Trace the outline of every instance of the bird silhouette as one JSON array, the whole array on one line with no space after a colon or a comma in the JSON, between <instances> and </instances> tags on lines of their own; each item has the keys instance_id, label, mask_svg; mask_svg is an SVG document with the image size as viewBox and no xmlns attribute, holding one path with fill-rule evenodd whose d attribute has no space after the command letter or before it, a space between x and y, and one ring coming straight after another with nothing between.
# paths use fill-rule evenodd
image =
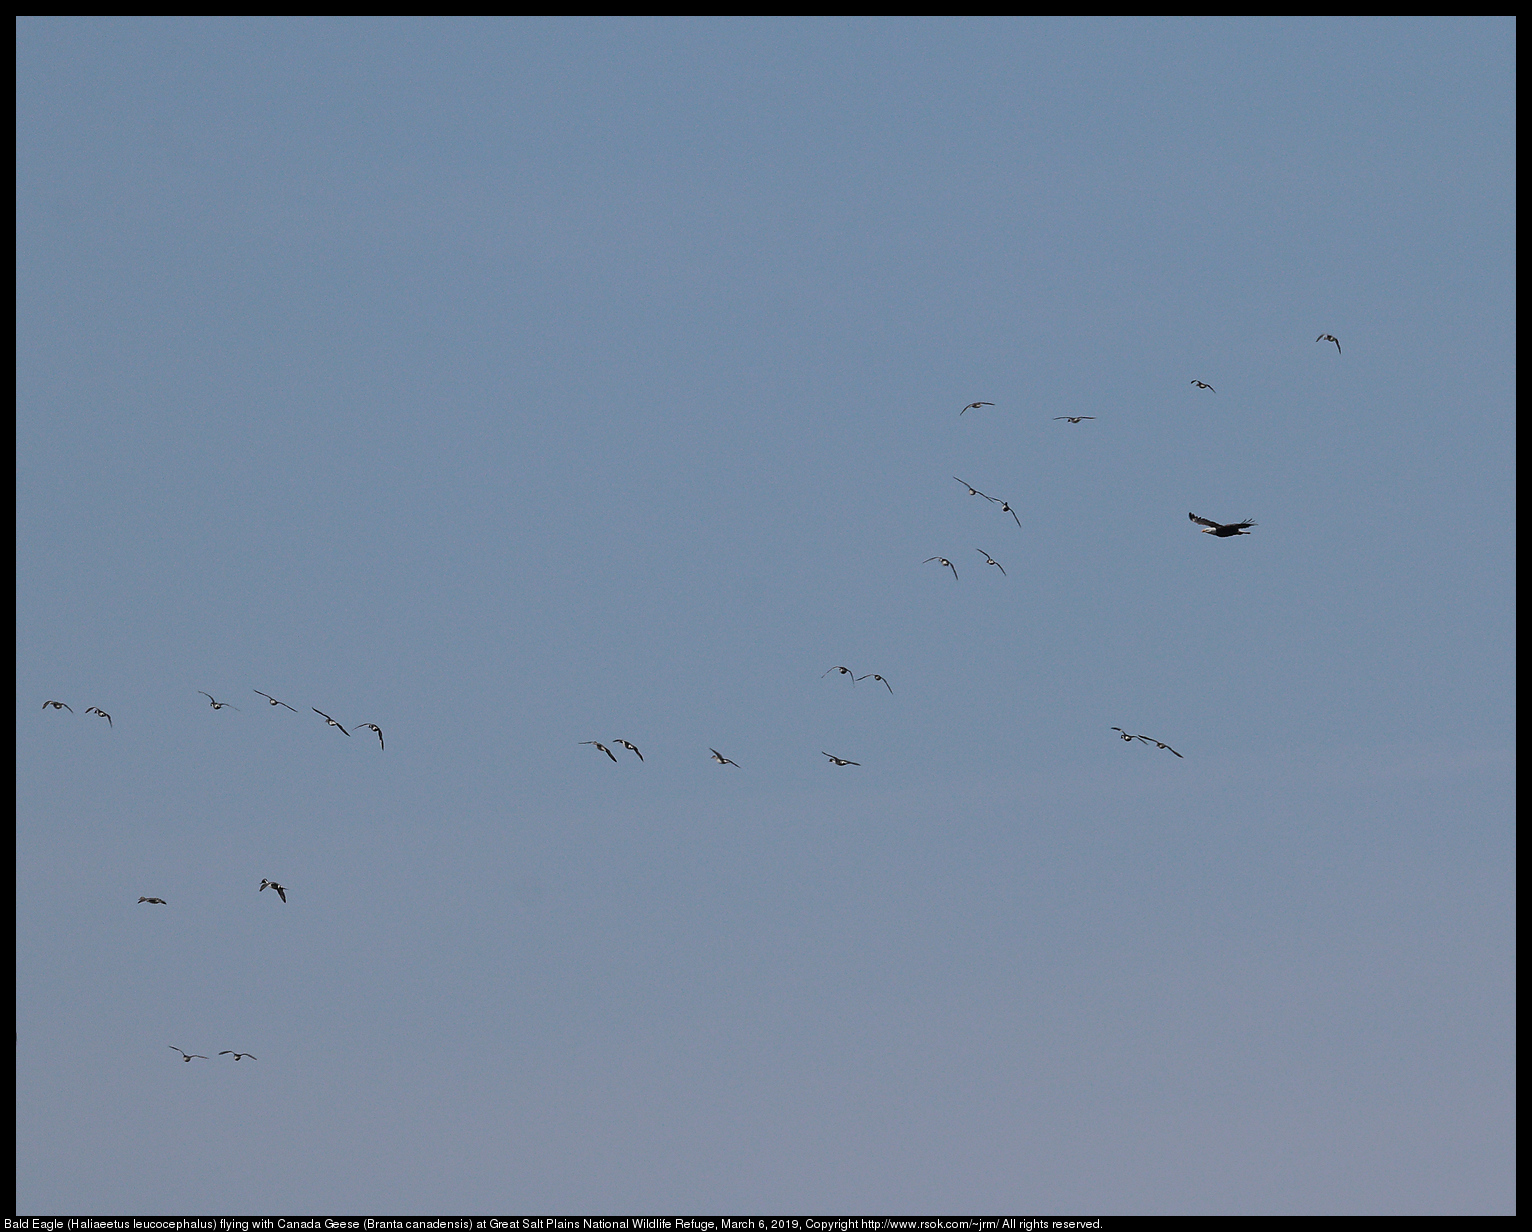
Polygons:
<instances>
[{"instance_id":1,"label":"bird silhouette","mask_svg":"<svg viewBox=\"0 0 1532 1232\"><path fill-rule=\"evenodd\" d=\"M739 768L739 764L723 756L715 749L710 749L712 759L721 765L733 765Z\"/></svg>"},{"instance_id":2,"label":"bird silhouette","mask_svg":"<svg viewBox=\"0 0 1532 1232\"><path fill-rule=\"evenodd\" d=\"M211 708L218 710L224 708L232 708L238 710L240 709L227 703L222 703L215 700L212 696L203 691L197 691L202 695L209 698Z\"/></svg>"},{"instance_id":3,"label":"bird silhouette","mask_svg":"<svg viewBox=\"0 0 1532 1232\"><path fill-rule=\"evenodd\" d=\"M167 905L166 900L156 897L141 896L138 901L140 904L145 903Z\"/></svg>"},{"instance_id":4,"label":"bird silhouette","mask_svg":"<svg viewBox=\"0 0 1532 1232\"><path fill-rule=\"evenodd\" d=\"M938 562L940 566L949 568L953 573L955 581L958 580L958 574L954 566L950 560L935 555L934 557L925 559L922 563Z\"/></svg>"},{"instance_id":5,"label":"bird silhouette","mask_svg":"<svg viewBox=\"0 0 1532 1232\"><path fill-rule=\"evenodd\" d=\"M615 756L609 748L597 741L584 741L579 743L583 745L592 745L599 751L606 754L612 761L617 762Z\"/></svg>"},{"instance_id":6,"label":"bird silhouette","mask_svg":"<svg viewBox=\"0 0 1532 1232\"><path fill-rule=\"evenodd\" d=\"M644 761L642 753L639 750L636 745L624 739L618 739L616 742L635 754L640 761Z\"/></svg>"},{"instance_id":7,"label":"bird silhouette","mask_svg":"<svg viewBox=\"0 0 1532 1232\"><path fill-rule=\"evenodd\" d=\"M349 737L352 734L331 717L315 708L311 707L316 714L318 714L325 719L328 725L337 728Z\"/></svg>"},{"instance_id":8,"label":"bird silhouette","mask_svg":"<svg viewBox=\"0 0 1532 1232\"><path fill-rule=\"evenodd\" d=\"M246 1056L252 1059L258 1059L253 1054L236 1052L231 1050L223 1050L217 1055L232 1055L237 1062Z\"/></svg>"},{"instance_id":9,"label":"bird silhouette","mask_svg":"<svg viewBox=\"0 0 1532 1232\"><path fill-rule=\"evenodd\" d=\"M1216 391L1211 385L1199 380L1193 380L1189 383L1199 388L1211 391L1216 393Z\"/></svg>"},{"instance_id":10,"label":"bird silhouette","mask_svg":"<svg viewBox=\"0 0 1532 1232\"><path fill-rule=\"evenodd\" d=\"M986 406L991 406L996 405L991 402L974 402L966 406L960 411L960 415L964 413L969 409L975 409Z\"/></svg>"},{"instance_id":11,"label":"bird silhouette","mask_svg":"<svg viewBox=\"0 0 1532 1232\"><path fill-rule=\"evenodd\" d=\"M192 1059L210 1059L202 1054L187 1054L182 1050L174 1046L168 1046L182 1055L183 1062L188 1062Z\"/></svg>"},{"instance_id":12,"label":"bird silhouette","mask_svg":"<svg viewBox=\"0 0 1532 1232\"><path fill-rule=\"evenodd\" d=\"M1004 576L1006 572L1001 564L992 558L982 549L977 549L985 556L988 564L999 568Z\"/></svg>"},{"instance_id":13,"label":"bird silhouette","mask_svg":"<svg viewBox=\"0 0 1532 1232\"><path fill-rule=\"evenodd\" d=\"M994 502L996 498L990 497L970 485L966 482L955 476L953 478L968 490L968 494L980 496L987 500Z\"/></svg>"},{"instance_id":14,"label":"bird silhouette","mask_svg":"<svg viewBox=\"0 0 1532 1232\"><path fill-rule=\"evenodd\" d=\"M1251 532L1247 528L1254 526L1255 522L1248 520L1232 524L1220 524L1193 514L1189 513L1189 519L1204 528L1202 533L1214 535L1216 537L1231 537L1239 535L1247 535Z\"/></svg>"},{"instance_id":15,"label":"bird silhouette","mask_svg":"<svg viewBox=\"0 0 1532 1232\"><path fill-rule=\"evenodd\" d=\"M380 751L386 747L384 743L383 735L380 727L375 724L369 723L360 724L360 726L374 731L380 741Z\"/></svg>"},{"instance_id":16,"label":"bird silhouette","mask_svg":"<svg viewBox=\"0 0 1532 1232\"><path fill-rule=\"evenodd\" d=\"M58 701L50 700L44 703L42 708L45 709L51 707L57 709L62 708L70 711L72 715L74 713L71 707L64 703Z\"/></svg>"},{"instance_id":17,"label":"bird silhouette","mask_svg":"<svg viewBox=\"0 0 1532 1232\"><path fill-rule=\"evenodd\" d=\"M267 699L268 703L273 706L283 706L296 713L295 708L258 690L253 690L259 695Z\"/></svg>"},{"instance_id":18,"label":"bird silhouette","mask_svg":"<svg viewBox=\"0 0 1532 1232\"><path fill-rule=\"evenodd\" d=\"M261 892L266 888L271 888L275 890L283 902L286 904L285 887L271 880L263 879L259 888Z\"/></svg>"},{"instance_id":19,"label":"bird silhouette","mask_svg":"<svg viewBox=\"0 0 1532 1232\"><path fill-rule=\"evenodd\" d=\"M1092 420L1097 417L1091 416L1060 416L1055 418L1055 421L1060 420L1066 420L1070 423L1075 424L1082 422L1082 420Z\"/></svg>"},{"instance_id":20,"label":"bird silhouette","mask_svg":"<svg viewBox=\"0 0 1532 1232\"><path fill-rule=\"evenodd\" d=\"M821 679L825 678L832 672L838 672L844 676L850 677L853 683L857 679L849 668L837 665L828 669L822 674Z\"/></svg>"},{"instance_id":21,"label":"bird silhouette","mask_svg":"<svg viewBox=\"0 0 1532 1232\"><path fill-rule=\"evenodd\" d=\"M1337 347L1338 354L1341 353L1341 347L1337 338L1331 334L1323 334L1316 339L1316 342L1328 341L1334 343Z\"/></svg>"},{"instance_id":22,"label":"bird silhouette","mask_svg":"<svg viewBox=\"0 0 1532 1232\"><path fill-rule=\"evenodd\" d=\"M883 683L890 693L892 693L891 685L880 675L876 673L872 673L861 677L856 677L855 680L862 680L870 678Z\"/></svg>"},{"instance_id":23,"label":"bird silhouette","mask_svg":"<svg viewBox=\"0 0 1532 1232\"><path fill-rule=\"evenodd\" d=\"M88 715L96 715L107 718L109 724L109 728L113 726L111 715L99 707L91 707L84 713Z\"/></svg>"},{"instance_id":24,"label":"bird silhouette","mask_svg":"<svg viewBox=\"0 0 1532 1232\"><path fill-rule=\"evenodd\" d=\"M821 752L835 765L840 767L849 766L860 766L860 763L840 758L823 751Z\"/></svg>"}]
</instances>

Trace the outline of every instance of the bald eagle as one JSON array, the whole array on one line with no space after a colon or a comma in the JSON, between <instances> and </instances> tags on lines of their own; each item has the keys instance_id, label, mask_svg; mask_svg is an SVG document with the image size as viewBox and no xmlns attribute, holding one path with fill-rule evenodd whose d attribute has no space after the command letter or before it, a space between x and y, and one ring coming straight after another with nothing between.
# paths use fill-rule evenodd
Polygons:
<instances>
[{"instance_id":1,"label":"bald eagle","mask_svg":"<svg viewBox=\"0 0 1532 1232\"><path fill-rule=\"evenodd\" d=\"M1204 528L1202 533L1211 534L1217 537L1229 537L1250 534L1248 528L1257 524L1253 521L1247 520L1232 524L1220 524L1198 516L1193 513L1189 513L1189 519Z\"/></svg>"}]
</instances>

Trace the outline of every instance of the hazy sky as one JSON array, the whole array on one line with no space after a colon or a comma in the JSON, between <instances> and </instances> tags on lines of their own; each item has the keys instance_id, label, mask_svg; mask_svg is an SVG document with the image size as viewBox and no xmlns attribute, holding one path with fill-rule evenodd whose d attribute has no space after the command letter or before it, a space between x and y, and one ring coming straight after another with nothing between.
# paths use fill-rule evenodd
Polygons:
<instances>
[{"instance_id":1,"label":"hazy sky","mask_svg":"<svg viewBox=\"0 0 1532 1232\"><path fill-rule=\"evenodd\" d=\"M1513 1211L1513 23L1509 20L173 20L24 19L19 26L18 811L18 1208L22 1213L823 1212L1472 1214ZM1186 514L1259 523L1237 539L1198 534Z\"/></svg>"}]
</instances>

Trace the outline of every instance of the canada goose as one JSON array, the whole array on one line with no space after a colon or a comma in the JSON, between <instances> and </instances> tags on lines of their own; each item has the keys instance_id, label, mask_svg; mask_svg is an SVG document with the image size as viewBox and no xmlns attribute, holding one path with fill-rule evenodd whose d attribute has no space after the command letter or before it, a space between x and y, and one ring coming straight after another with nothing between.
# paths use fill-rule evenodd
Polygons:
<instances>
[{"instance_id":1,"label":"canada goose","mask_svg":"<svg viewBox=\"0 0 1532 1232\"><path fill-rule=\"evenodd\" d=\"M850 677L854 684L857 679L849 668L837 665L827 669L825 673L822 673L821 680L833 672L838 672L843 675Z\"/></svg>"},{"instance_id":2,"label":"canada goose","mask_svg":"<svg viewBox=\"0 0 1532 1232\"><path fill-rule=\"evenodd\" d=\"M1251 532L1246 528L1256 525L1253 521L1247 520L1232 524L1220 524L1193 514L1189 513L1189 519L1204 528L1202 533L1211 534L1217 537L1231 537L1239 535L1247 535Z\"/></svg>"},{"instance_id":3,"label":"canada goose","mask_svg":"<svg viewBox=\"0 0 1532 1232\"><path fill-rule=\"evenodd\" d=\"M739 764L723 756L715 749L710 749L712 759L721 765L733 765L740 769Z\"/></svg>"},{"instance_id":4,"label":"canada goose","mask_svg":"<svg viewBox=\"0 0 1532 1232\"><path fill-rule=\"evenodd\" d=\"M982 549L977 549L985 556L988 564L999 568L1004 576L1006 572L1001 564L992 558Z\"/></svg>"},{"instance_id":5,"label":"canada goose","mask_svg":"<svg viewBox=\"0 0 1532 1232\"><path fill-rule=\"evenodd\" d=\"M268 703L273 706L283 706L296 713L295 708L258 690L253 690L259 695L267 699Z\"/></svg>"},{"instance_id":6,"label":"canada goose","mask_svg":"<svg viewBox=\"0 0 1532 1232\"><path fill-rule=\"evenodd\" d=\"M50 700L44 703L42 708L45 709L51 707L56 709L61 708L68 710L73 714L72 708L66 704L58 701Z\"/></svg>"},{"instance_id":7,"label":"canada goose","mask_svg":"<svg viewBox=\"0 0 1532 1232\"><path fill-rule=\"evenodd\" d=\"M151 897L141 896L138 901L140 904L145 903L167 905L166 900L156 897Z\"/></svg>"},{"instance_id":8,"label":"canada goose","mask_svg":"<svg viewBox=\"0 0 1532 1232\"><path fill-rule=\"evenodd\" d=\"M383 735L380 727L375 724L369 723L359 725L374 731L377 734L380 741L380 751L385 748Z\"/></svg>"},{"instance_id":9,"label":"canada goose","mask_svg":"<svg viewBox=\"0 0 1532 1232\"><path fill-rule=\"evenodd\" d=\"M1055 421L1062 420L1066 420L1070 423L1077 424L1085 420L1092 420L1097 417L1091 416L1061 416L1055 417Z\"/></svg>"},{"instance_id":10,"label":"canada goose","mask_svg":"<svg viewBox=\"0 0 1532 1232\"><path fill-rule=\"evenodd\" d=\"M609 748L597 741L584 741L579 743L583 745L593 745L598 751L606 754L609 758L615 762L617 760Z\"/></svg>"},{"instance_id":11,"label":"canada goose","mask_svg":"<svg viewBox=\"0 0 1532 1232\"><path fill-rule=\"evenodd\" d=\"M639 750L636 745L624 739L618 739L616 742L635 754L640 761L644 761L642 753Z\"/></svg>"},{"instance_id":12,"label":"canada goose","mask_svg":"<svg viewBox=\"0 0 1532 1232\"><path fill-rule=\"evenodd\" d=\"M960 415L964 413L969 409L975 409L986 406L991 406L996 405L991 402L974 402L966 406L960 411Z\"/></svg>"},{"instance_id":13,"label":"canada goose","mask_svg":"<svg viewBox=\"0 0 1532 1232\"><path fill-rule=\"evenodd\" d=\"M1199 388L1211 391L1216 393L1216 390L1210 385L1199 380L1193 380L1189 383Z\"/></svg>"},{"instance_id":14,"label":"canada goose","mask_svg":"<svg viewBox=\"0 0 1532 1232\"><path fill-rule=\"evenodd\" d=\"M174 1050L181 1054L184 1062L188 1062L192 1059L210 1059L202 1054L185 1054L184 1051L174 1046L169 1046Z\"/></svg>"},{"instance_id":15,"label":"canada goose","mask_svg":"<svg viewBox=\"0 0 1532 1232\"><path fill-rule=\"evenodd\" d=\"M949 568L953 573L955 581L959 579L955 567L950 560L937 556L936 557L928 558L921 563L938 562L940 566Z\"/></svg>"},{"instance_id":16,"label":"canada goose","mask_svg":"<svg viewBox=\"0 0 1532 1232\"><path fill-rule=\"evenodd\" d=\"M1019 519L1014 510L1009 506L1008 502L1001 501L1002 507L1002 512L1011 514L1017 525L1021 526Z\"/></svg>"},{"instance_id":17,"label":"canada goose","mask_svg":"<svg viewBox=\"0 0 1532 1232\"><path fill-rule=\"evenodd\" d=\"M263 879L259 888L261 892L268 887L274 889L284 903L286 902L285 891L285 887L271 880Z\"/></svg>"},{"instance_id":18,"label":"canada goose","mask_svg":"<svg viewBox=\"0 0 1532 1232\"><path fill-rule=\"evenodd\" d=\"M1316 339L1316 342L1328 341L1334 343L1337 347L1338 355L1342 351L1338 340L1333 334L1323 334Z\"/></svg>"},{"instance_id":19,"label":"canada goose","mask_svg":"<svg viewBox=\"0 0 1532 1232\"><path fill-rule=\"evenodd\" d=\"M97 715L108 719L109 727L113 727L111 715L99 707L91 707L85 713L88 715Z\"/></svg>"},{"instance_id":20,"label":"canada goose","mask_svg":"<svg viewBox=\"0 0 1532 1232\"><path fill-rule=\"evenodd\" d=\"M315 713L326 719L328 725L337 728L349 737L350 733L340 724L331 717L315 708L311 707Z\"/></svg>"},{"instance_id":21,"label":"canada goose","mask_svg":"<svg viewBox=\"0 0 1532 1232\"><path fill-rule=\"evenodd\" d=\"M873 673L865 676L855 678L855 680L862 680L870 678L883 683L890 693L892 693L891 687L885 678L878 674Z\"/></svg>"},{"instance_id":22,"label":"canada goose","mask_svg":"<svg viewBox=\"0 0 1532 1232\"><path fill-rule=\"evenodd\" d=\"M216 710L224 708L233 708L239 711L239 708L227 703L222 703L213 699L212 695L208 694L203 691L198 691L200 694L209 698L211 707Z\"/></svg>"},{"instance_id":23,"label":"canada goose","mask_svg":"<svg viewBox=\"0 0 1532 1232\"><path fill-rule=\"evenodd\" d=\"M258 1059L253 1054L236 1052L229 1050L223 1050L217 1055L232 1055L237 1062L246 1056L252 1059Z\"/></svg>"},{"instance_id":24,"label":"canada goose","mask_svg":"<svg viewBox=\"0 0 1532 1232\"><path fill-rule=\"evenodd\" d=\"M987 500L994 502L997 499L988 496L970 485L966 482L955 476L953 478L968 490L968 494L980 496Z\"/></svg>"},{"instance_id":25,"label":"canada goose","mask_svg":"<svg viewBox=\"0 0 1532 1232\"><path fill-rule=\"evenodd\" d=\"M839 767L849 766L860 766L860 763L840 758L823 751L821 752L835 765Z\"/></svg>"}]
</instances>

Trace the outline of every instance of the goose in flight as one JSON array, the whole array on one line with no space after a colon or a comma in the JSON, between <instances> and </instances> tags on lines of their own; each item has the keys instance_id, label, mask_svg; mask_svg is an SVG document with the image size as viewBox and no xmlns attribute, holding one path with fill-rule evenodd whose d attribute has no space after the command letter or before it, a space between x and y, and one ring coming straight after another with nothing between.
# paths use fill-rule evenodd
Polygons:
<instances>
[{"instance_id":1,"label":"goose in flight","mask_svg":"<svg viewBox=\"0 0 1532 1232\"><path fill-rule=\"evenodd\" d=\"M217 1055L232 1055L237 1062L246 1056L252 1059L258 1059L253 1054L236 1052L231 1050L223 1050Z\"/></svg>"},{"instance_id":2,"label":"goose in flight","mask_svg":"<svg viewBox=\"0 0 1532 1232\"><path fill-rule=\"evenodd\" d=\"M890 693L892 693L891 685L880 675L875 673L853 678L856 680L862 680L870 678L883 683Z\"/></svg>"},{"instance_id":3,"label":"goose in flight","mask_svg":"<svg viewBox=\"0 0 1532 1232\"><path fill-rule=\"evenodd\" d=\"M192 1059L210 1059L202 1054L187 1054L175 1046L168 1046L180 1053L184 1062L188 1062Z\"/></svg>"},{"instance_id":4,"label":"goose in flight","mask_svg":"<svg viewBox=\"0 0 1532 1232\"><path fill-rule=\"evenodd\" d=\"M606 754L612 761L617 762L615 756L609 748L597 741L578 742L583 745L592 745L600 752Z\"/></svg>"},{"instance_id":5,"label":"goose in flight","mask_svg":"<svg viewBox=\"0 0 1532 1232\"><path fill-rule=\"evenodd\" d=\"M283 706L296 713L295 708L258 690L253 690L266 699L271 706Z\"/></svg>"},{"instance_id":6,"label":"goose in flight","mask_svg":"<svg viewBox=\"0 0 1532 1232\"><path fill-rule=\"evenodd\" d=\"M723 756L715 749L710 749L712 759L721 765L733 765L739 768L739 764Z\"/></svg>"},{"instance_id":7,"label":"goose in flight","mask_svg":"<svg viewBox=\"0 0 1532 1232\"><path fill-rule=\"evenodd\" d=\"M315 713L321 715L326 721L329 726L336 727L349 737L350 733L340 724L331 717L315 708L311 707Z\"/></svg>"},{"instance_id":8,"label":"goose in flight","mask_svg":"<svg viewBox=\"0 0 1532 1232\"><path fill-rule=\"evenodd\" d=\"M138 901L140 904L145 903L167 905L166 900L156 897L141 896Z\"/></svg>"},{"instance_id":9,"label":"goose in flight","mask_svg":"<svg viewBox=\"0 0 1532 1232\"><path fill-rule=\"evenodd\" d=\"M1002 501L1002 512L1009 513L1020 528L1019 518L1007 502Z\"/></svg>"},{"instance_id":10,"label":"goose in flight","mask_svg":"<svg viewBox=\"0 0 1532 1232\"><path fill-rule=\"evenodd\" d=\"M1128 733L1123 729L1114 726L1110 729L1120 733L1120 738L1125 741L1132 742L1136 737L1132 734Z\"/></svg>"},{"instance_id":11,"label":"goose in flight","mask_svg":"<svg viewBox=\"0 0 1532 1232\"><path fill-rule=\"evenodd\" d=\"M1199 388L1211 391L1216 393L1216 389L1209 384L1199 380L1193 380L1189 383Z\"/></svg>"},{"instance_id":12,"label":"goose in flight","mask_svg":"<svg viewBox=\"0 0 1532 1232\"><path fill-rule=\"evenodd\" d=\"M822 673L821 680L833 672L838 672L843 675L850 677L853 683L858 679L850 669L844 666L837 665L830 668L824 673Z\"/></svg>"},{"instance_id":13,"label":"goose in flight","mask_svg":"<svg viewBox=\"0 0 1532 1232\"><path fill-rule=\"evenodd\" d=\"M1189 519L1204 528L1202 533L1211 534L1217 537L1230 537L1250 534L1248 528L1257 524L1253 521L1247 520L1232 524L1219 524L1189 512Z\"/></svg>"},{"instance_id":14,"label":"goose in flight","mask_svg":"<svg viewBox=\"0 0 1532 1232\"><path fill-rule=\"evenodd\" d=\"M973 495L980 496L987 500L994 502L996 498L989 497L964 481L954 476L953 478L968 490L968 494Z\"/></svg>"},{"instance_id":15,"label":"goose in flight","mask_svg":"<svg viewBox=\"0 0 1532 1232\"><path fill-rule=\"evenodd\" d=\"M375 724L369 723L364 723L359 726L372 730L377 735L380 741L380 751L386 747L384 743L383 735L380 727Z\"/></svg>"},{"instance_id":16,"label":"goose in flight","mask_svg":"<svg viewBox=\"0 0 1532 1232\"><path fill-rule=\"evenodd\" d=\"M639 750L636 745L624 739L618 739L616 742L635 754L640 761L644 761L642 753Z\"/></svg>"},{"instance_id":17,"label":"goose in flight","mask_svg":"<svg viewBox=\"0 0 1532 1232\"><path fill-rule=\"evenodd\" d=\"M286 902L285 887L271 880L263 879L259 888L261 892L268 887L274 889L284 903Z\"/></svg>"},{"instance_id":18,"label":"goose in flight","mask_svg":"<svg viewBox=\"0 0 1532 1232\"><path fill-rule=\"evenodd\" d=\"M201 691L197 691L202 695L208 697L210 702L211 708L218 710L224 708L231 708L239 710L239 707L234 707L230 704L216 701L211 695Z\"/></svg>"},{"instance_id":19,"label":"goose in flight","mask_svg":"<svg viewBox=\"0 0 1532 1232\"><path fill-rule=\"evenodd\" d=\"M937 556L936 557L928 558L921 563L938 562L940 566L949 568L953 573L955 581L959 579L955 567L950 560Z\"/></svg>"},{"instance_id":20,"label":"goose in flight","mask_svg":"<svg viewBox=\"0 0 1532 1232\"><path fill-rule=\"evenodd\" d=\"M964 413L969 409L977 409L981 407L996 405L991 402L976 402L967 405L960 411L960 415Z\"/></svg>"},{"instance_id":21,"label":"goose in flight","mask_svg":"<svg viewBox=\"0 0 1532 1232\"><path fill-rule=\"evenodd\" d=\"M1066 420L1070 423L1077 424L1085 420L1094 420L1095 416L1061 416L1054 417L1055 421L1062 420Z\"/></svg>"},{"instance_id":22,"label":"goose in flight","mask_svg":"<svg viewBox=\"0 0 1532 1232\"><path fill-rule=\"evenodd\" d=\"M96 715L107 718L109 724L109 728L113 726L111 716L99 707L93 707L84 712L88 715Z\"/></svg>"},{"instance_id":23,"label":"goose in flight","mask_svg":"<svg viewBox=\"0 0 1532 1232\"><path fill-rule=\"evenodd\" d=\"M1006 572L1001 564L992 558L982 549L977 549L985 556L988 564L999 568L1004 576Z\"/></svg>"},{"instance_id":24,"label":"goose in flight","mask_svg":"<svg viewBox=\"0 0 1532 1232\"><path fill-rule=\"evenodd\" d=\"M58 701L50 700L44 703L42 708L46 709L50 707L57 709L62 708L70 711L71 715L74 713L71 707L64 703Z\"/></svg>"},{"instance_id":25,"label":"goose in flight","mask_svg":"<svg viewBox=\"0 0 1532 1232\"><path fill-rule=\"evenodd\" d=\"M1147 743L1154 743L1159 749L1170 751L1179 758L1185 759L1182 755L1165 743L1156 739L1145 736L1138 736L1137 738Z\"/></svg>"},{"instance_id":26,"label":"goose in flight","mask_svg":"<svg viewBox=\"0 0 1532 1232\"><path fill-rule=\"evenodd\" d=\"M1338 339L1332 334L1323 334L1316 339L1316 342L1328 341L1334 343L1337 347L1338 354L1342 352Z\"/></svg>"},{"instance_id":27,"label":"goose in flight","mask_svg":"<svg viewBox=\"0 0 1532 1232\"><path fill-rule=\"evenodd\" d=\"M850 766L860 766L860 763L840 758L823 751L821 752L835 765L839 767Z\"/></svg>"}]
</instances>

